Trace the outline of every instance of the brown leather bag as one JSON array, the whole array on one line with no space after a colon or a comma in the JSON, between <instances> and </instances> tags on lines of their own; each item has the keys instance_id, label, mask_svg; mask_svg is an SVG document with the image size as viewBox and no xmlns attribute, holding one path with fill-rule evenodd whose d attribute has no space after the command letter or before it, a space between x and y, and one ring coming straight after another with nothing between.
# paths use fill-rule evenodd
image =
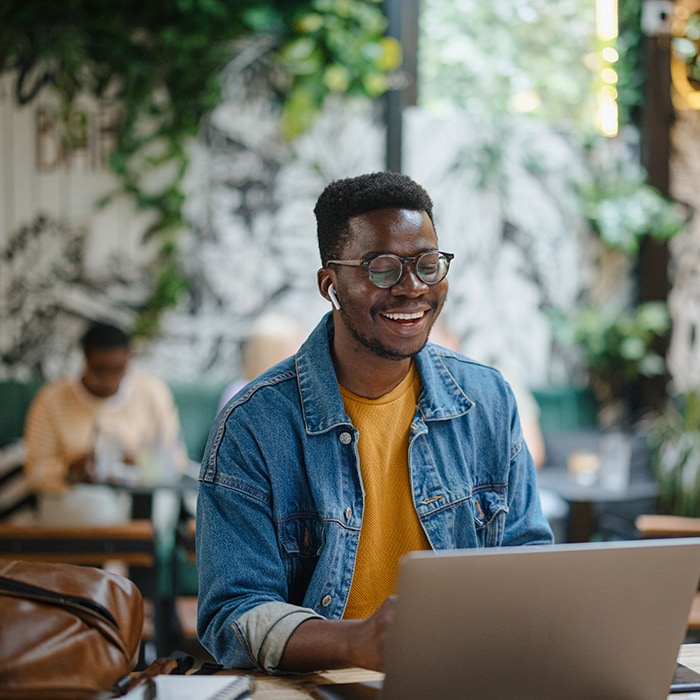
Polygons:
<instances>
[{"instance_id":1,"label":"brown leather bag","mask_svg":"<svg viewBox=\"0 0 700 700\"><path fill-rule=\"evenodd\" d=\"M97 568L64 564L38 563L0 559L0 697L4 700L19 700L49 698L78 700L114 697L113 686L133 670L138 660L143 624L143 601L140 591L129 579Z\"/></svg>"}]
</instances>

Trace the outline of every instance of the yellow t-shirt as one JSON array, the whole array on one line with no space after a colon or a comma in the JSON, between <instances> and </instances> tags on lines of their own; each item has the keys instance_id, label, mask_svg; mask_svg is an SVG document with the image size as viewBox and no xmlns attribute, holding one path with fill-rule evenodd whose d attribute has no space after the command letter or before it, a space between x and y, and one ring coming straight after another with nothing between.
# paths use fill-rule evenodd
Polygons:
<instances>
[{"instance_id":1,"label":"yellow t-shirt","mask_svg":"<svg viewBox=\"0 0 700 700\"><path fill-rule=\"evenodd\" d=\"M419 375L412 363L408 376L393 390L380 398L372 400L360 397L340 387L346 410L359 433L358 447L361 473L365 494L364 514L353 579L344 618L359 619L369 617L387 596L395 592L398 573L398 563L401 556L410 551L431 548L420 523L413 504L408 467L409 432L421 387Z\"/></svg>"}]
</instances>

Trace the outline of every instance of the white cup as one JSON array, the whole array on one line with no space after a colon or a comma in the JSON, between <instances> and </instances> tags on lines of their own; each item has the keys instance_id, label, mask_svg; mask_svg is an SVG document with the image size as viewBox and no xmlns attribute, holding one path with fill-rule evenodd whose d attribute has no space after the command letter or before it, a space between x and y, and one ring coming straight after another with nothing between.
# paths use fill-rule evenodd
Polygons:
<instances>
[{"instance_id":1,"label":"white cup","mask_svg":"<svg viewBox=\"0 0 700 700\"><path fill-rule=\"evenodd\" d=\"M590 486L595 485L599 468L599 457L597 453L585 451L577 451L569 454L567 461L568 470L572 475L577 483L583 486Z\"/></svg>"}]
</instances>

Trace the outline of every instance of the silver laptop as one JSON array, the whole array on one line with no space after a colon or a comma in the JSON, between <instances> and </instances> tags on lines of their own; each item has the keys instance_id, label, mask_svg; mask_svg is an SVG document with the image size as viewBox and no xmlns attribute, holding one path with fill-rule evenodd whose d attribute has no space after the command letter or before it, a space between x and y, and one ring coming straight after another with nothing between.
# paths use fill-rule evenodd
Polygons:
<instances>
[{"instance_id":1,"label":"silver laptop","mask_svg":"<svg viewBox=\"0 0 700 700\"><path fill-rule=\"evenodd\" d=\"M689 610L700 575L700 538L555 545L551 546L410 553L401 563L395 621L388 642L384 688L376 694L384 700L462 700L466 698L533 700L624 700L664 700L668 694L680 645L684 640ZM370 697L367 686L356 694L325 697Z\"/></svg>"}]
</instances>

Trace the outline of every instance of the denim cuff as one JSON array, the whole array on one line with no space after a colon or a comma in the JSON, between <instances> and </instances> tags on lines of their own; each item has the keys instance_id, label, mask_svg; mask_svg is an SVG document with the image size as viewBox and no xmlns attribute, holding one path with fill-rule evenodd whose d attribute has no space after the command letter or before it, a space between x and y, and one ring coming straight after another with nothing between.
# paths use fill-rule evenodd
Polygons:
<instances>
[{"instance_id":1,"label":"denim cuff","mask_svg":"<svg viewBox=\"0 0 700 700\"><path fill-rule=\"evenodd\" d=\"M236 623L246 639L253 655L259 665L267 672L274 673L278 667L288 640L294 631L300 624L308 619L314 618L325 619L312 609L304 608L281 602L271 602L257 606L240 617Z\"/></svg>"}]
</instances>

